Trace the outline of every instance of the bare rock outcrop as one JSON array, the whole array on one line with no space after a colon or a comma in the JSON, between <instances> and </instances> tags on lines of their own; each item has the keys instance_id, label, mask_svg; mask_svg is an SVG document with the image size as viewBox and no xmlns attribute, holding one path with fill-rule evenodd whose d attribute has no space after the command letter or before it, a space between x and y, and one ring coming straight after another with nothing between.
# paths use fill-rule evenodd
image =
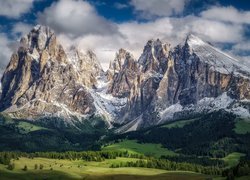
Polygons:
<instances>
[{"instance_id":1,"label":"bare rock outcrop","mask_svg":"<svg viewBox=\"0 0 250 180\"><path fill-rule=\"evenodd\" d=\"M134 84L135 77L136 78L139 74L139 67L137 62L134 58L130 53L123 49L120 49L116 56L115 60L111 63L111 69L110 67L109 71L113 71L112 77L109 85L108 92L109 93L116 97L128 97L130 94L131 89Z\"/></svg>"},{"instance_id":2,"label":"bare rock outcrop","mask_svg":"<svg viewBox=\"0 0 250 180\"><path fill-rule=\"evenodd\" d=\"M19 118L29 118L33 119L49 115L56 115L64 117L92 115L95 111L94 100L86 88L95 86L96 78L102 71L100 64L97 62L96 57L93 52L82 53L77 50L72 50L68 55L58 41L53 31L47 27L38 25L32 29L32 30L28 35L21 39L20 46L17 52L12 55L10 62L3 75L2 82L2 93L0 102L0 109ZM74 54L76 59L69 58L69 54Z\"/></svg>"},{"instance_id":3,"label":"bare rock outcrop","mask_svg":"<svg viewBox=\"0 0 250 180\"><path fill-rule=\"evenodd\" d=\"M219 109L225 109L236 114L250 117L249 107L250 93L250 67L236 59L228 55L193 35L189 35L183 43L175 47L171 47L169 43L164 43L158 39L148 41L139 59L135 59L132 54L122 48L116 54L115 59L111 62L108 70L105 74L93 51L84 52L76 47L66 51L58 41L55 34L50 28L38 25L32 29L30 33L21 39L19 48L12 56L1 80L2 91L0 101L0 110L16 118L33 119L38 119L45 116L59 116L69 120L78 120L87 119L96 115L103 118L112 128L112 122L126 124L119 132L124 132L147 127L165 122L187 114L215 111Z\"/></svg>"}]
</instances>

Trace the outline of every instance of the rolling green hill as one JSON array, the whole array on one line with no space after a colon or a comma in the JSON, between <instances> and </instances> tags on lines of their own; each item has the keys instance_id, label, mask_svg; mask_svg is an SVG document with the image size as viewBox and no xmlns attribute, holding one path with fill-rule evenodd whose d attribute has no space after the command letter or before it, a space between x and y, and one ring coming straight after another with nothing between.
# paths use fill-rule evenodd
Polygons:
<instances>
[{"instance_id":1,"label":"rolling green hill","mask_svg":"<svg viewBox=\"0 0 250 180\"><path fill-rule=\"evenodd\" d=\"M107 130L98 118L93 119L93 122L87 121L83 124L78 124L76 128L61 126L57 126L58 119L47 119L40 123L22 120L14 120L7 116L0 114L0 151L11 151L16 150L25 152L55 151L59 152L70 151L94 150L126 152L136 155L129 157L125 156L114 159L108 159L96 161L94 156L92 161L77 160L61 158L37 158L45 156L37 156L33 159L21 157L19 160L14 160L15 167L14 170L8 170L6 165L0 165L0 170L1 178L8 179L33 179L37 178L44 179L48 178L57 179L130 179L203 179L209 176L187 172L179 172L179 168L194 172L211 173L215 175L229 168L234 168L245 159L246 161L250 156L250 133L248 133L248 122L240 119L229 113L222 111L188 119L183 119L179 121L169 122L165 124L143 130L121 134L115 134L111 131ZM44 170L34 170L35 164L43 164ZM173 170L167 166L170 161L176 171L172 172L165 170ZM28 171L22 170L26 164ZM244 171L248 172L244 166L240 171ZM202 171L196 171L195 168L202 169ZM229 169L226 174L232 173ZM142 162L140 158L144 158ZM59 162L62 166L58 166Z\"/></svg>"},{"instance_id":2,"label":"rolling green hill","mask_svg":"<svg viewBox=\"0 0 250 180\"><path fill-rule=\"evenodd\" d=\"M208 156L212 158L222 158L233 152L238 152L246 154L250 154L250 133L246 133L242 134L235 133L235 122L236 116L230 113L223 111L219 111L217 112L203 115L196 118L188 119L174 122L170 122L165 125L163 125L139 131L127 133L122 136L118 136L119 139L126 138L132 140L136 140L141 143L149 143L162 144L164 148L166 148L177 153L187 155L204 156ZM242 127L240 132L243 132Z\"/></svg>"},{"instance_id":3,"label":"rolling green hill","mask_svg":"<svg viewBox=\"0 0 250 180\"><path fill-rule=\"evenodd\" d=\"M18 179L22 180L45 179L100 179L104 180L111 179L120 179L118 180L127 179L156 179L181 179L204 179L210 177L210 176L197 173L180 171L171 172L166 170L154 169L129 167L119 168L108 168L114 162L122 162L133 161L138 160L133 158L118 158L114 160L106 160L102 162L90 162L79 160L65 160L42 158L37 158L31 159L25 158L21 158L18 160L12 160L12 162L16 164L14 170L7 170L5 165L0 165L0 169L1 179L7 180ZM24 171L23 169L26 164L28 170ZM43 170L39 169L41 163L43 166ZM38 165L38 169L34 169L36 164Z\"/></svg>"},{"instance_id":4,"label":"rolling green hill","mask_svg":"<svg viewBox=\"0 0 250 180\"><path fill-rule=\"evenodd\" d=\"M233 167L237 165L239 163L240 159L240 158L245 156L245 154L236 152L232 152L234 153L230 153L230 154L223 158L222 158L226 163L226 165L230 166L228 167Z\"/></svg>"},{"instance_id":5,"label":"rolling green hill","mask_svg":"<svg viewBox=\"0 0 250 180\"><path fill-rule=\"evenodd\" d=\"M111 150L116 151L118 150L127 151L130 153L136 153L143 154L147 156L159 157L163 155L168 156L173 156L178 154L173 151L171 151L166 148L163 148L161 144L146 143L142 144L141 144L134 140L123 140L123 141L109 145L105 147L103 147L103 150Z\"/></svg>"}]
</instances>

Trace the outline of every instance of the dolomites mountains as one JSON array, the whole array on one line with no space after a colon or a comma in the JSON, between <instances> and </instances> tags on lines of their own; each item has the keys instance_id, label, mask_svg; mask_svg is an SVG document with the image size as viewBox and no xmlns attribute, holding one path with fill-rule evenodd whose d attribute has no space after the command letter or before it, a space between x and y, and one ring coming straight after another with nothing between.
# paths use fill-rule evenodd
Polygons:
<instances>
[{"instance_id":1,"label":"dolomites mountains","mask_svg":"<svg viewBox=\"0 0 250 180\"><path fill-rule=\"evenodd\" d=\"M38 121L45 117L58 117L66 123L73 124L77 122L83 122L91 117L101 117L108 127L112 128L114 123L122 125L116 132L123 132L132 131L166 122L172 120L186 117L201 113L205 113L222 109L232 112L240 116L250 117L250 66L228 55L193 35L189 35L183 43L175 47L158 39L148 41L139 59L135 59L132 54L124 49L119 50L111 62L108 70L104 72L94 53L90 51L85 52L74 47L67 51L58 40L54 32L48 27L37 25L32 29L30 33L21 39L19 49L13 54L1 80L2 86L2 92L0 100L0 111L8 114L14 118Z\"/></svg>"}]
</instances>

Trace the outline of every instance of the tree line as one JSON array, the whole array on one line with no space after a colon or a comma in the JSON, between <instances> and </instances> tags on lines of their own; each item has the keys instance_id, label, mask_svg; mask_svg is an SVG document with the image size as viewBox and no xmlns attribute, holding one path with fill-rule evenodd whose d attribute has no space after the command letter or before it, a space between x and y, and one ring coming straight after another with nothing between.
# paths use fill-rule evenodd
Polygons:
<instances>
[{"instance_id":1,"label":"tree line","mask_svg":"<svg viewBox=\"0 0 250 180\"><path fill-rule=\"evenodd\" d=\"M223 160L217 159L212 159L208 157L199 157L192 155L179 155L177 156L161 156L161 159L164 159L175 162L185 162L193 164L197 164L205 166L216 166L221 168L225 167L225 162Z\"/></svg>"},{"instance_id":2,"label":"tree line","mask_svg":"<svg viewBox=\"0 0 250 180\"><path fill-rule=\"evenodd\" d=\"M172 158L172 160L168 160L169 157L161 157L160 159L156 159L152 157L148 157L144 155L140 154L132 154L127 151L89 151L79 152L69 151L67 152L37 152L33 153L17 152L0 152L0 164L7 165L7 169L12 170L15 168L15 164L10 160L14 159L18 160L21 157L33 158L38 157L53 159L61 159L76 160L93 161L100 162L106 159L115 159L119 157L135 158L139 160L125 162L115 163L111 164L110 168L129 167L138 167L151 168L162 169L171 171L175 171L179 170L184 171L190 171L210 175L221 175L227 177L228 179L232 179L237 176L250 175L250 161L245 160L241 160L239 164L233 168L227 169L219 164L209 164L209 166L205 166L198 163L182 162L181 157ZM23 170L25 171L27 170L27 166L24 166ZM38 169L38 165L35 165L35 169ZM42 165L40 165L39 169L43 169Z\"/></svg>"},{"instance_id":3,"label":"tree line","mask_svg":"<svg viewBox=\"0 0 250 180\"><path fill-rule=\"evenodd\" d=\"M100 162L105 160L106 159L115 159L118 157L124 157L133 158L144 159L147 157L141 154L132 154L127 151L86 151L78 152L72 151L68 151L66 152L37 152L33 153L19 152L0 152L0 164L8 165L10 163L11 159L18 159L19 157L23 157L32 158L39 157L53 159L63 159L76 160L93 161Z\"/></svg>"},{"instance_id":4,"label":"tree line","mask_svg":"<svg viewBox=\"0 0 250 180\"><path fill-rule=\"evenodd\" d=\"M188 124L183 127L179 127L167 128L163 126L154 127L146 130L131 132L125 134L114 136L109 139L114 141L118 139L122 139L127 138L127 139L136 140L140 143L156 143L161 144L165 147L171 150L179 149L180 154L202 156L216 158L222 158L233 152L240 152L246 154L250 154L250 133L244 134L236 134L233 129L235 128L235 115L221 110L222 111L215 112L208 114L203 115L196 120Z\"/></svg>"},{"instance_id":5,"label":"tree line","mask_svg":"<svg viewBox=\"0 0 250 180\"><path fill-rule=\"evenodd\" d=\"M138 167L149 168L162 169L172 171L179 171L177 170L186 171L190 171L204 174L213 175L220 175L222 174L222 170L220 167L216 166L204 166L196 164L187 163L183 162L182 163L174 162L168 160L158 159L149 159L147 160L141 160L125 162L111 164L110 168L130 167Z\"/></svg>"}]
</instances>

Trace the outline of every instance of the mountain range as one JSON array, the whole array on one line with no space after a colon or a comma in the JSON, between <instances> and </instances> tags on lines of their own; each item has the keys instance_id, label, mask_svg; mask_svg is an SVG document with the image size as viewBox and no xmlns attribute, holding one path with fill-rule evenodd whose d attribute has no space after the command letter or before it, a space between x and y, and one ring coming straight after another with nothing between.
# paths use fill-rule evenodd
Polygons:
<instances>
[{"instance_id":1,"label":"mountain range","mask_svg":"<svg viewBox=\"0 0 250 180\"><path fill-rule=\"evenodd\" d=\"M37 25L25 36L21 38L18 50L12 54L10 61L4 73L1 81L2 89L0 101L0 111L16 119L24 119L32 121L41 121L46 117L58 117L63 124L74 126L96 116L103 120L108 129L120 126L114 130L118 133L129 132L165 123L165 122L217 111L222 109L243 117L250 117L250 66L232 57L192 34L188 35L184 42L174 47L170 44L157 39L152 39L147 42L139 59L134 58L133 54L122 48L115 55L115 59L111 60L108 70L104 71L94 52L90 51L86 52L76 47L66 48L58 40L53 30L45 26Z\"/></svg>"}]
</instances>

